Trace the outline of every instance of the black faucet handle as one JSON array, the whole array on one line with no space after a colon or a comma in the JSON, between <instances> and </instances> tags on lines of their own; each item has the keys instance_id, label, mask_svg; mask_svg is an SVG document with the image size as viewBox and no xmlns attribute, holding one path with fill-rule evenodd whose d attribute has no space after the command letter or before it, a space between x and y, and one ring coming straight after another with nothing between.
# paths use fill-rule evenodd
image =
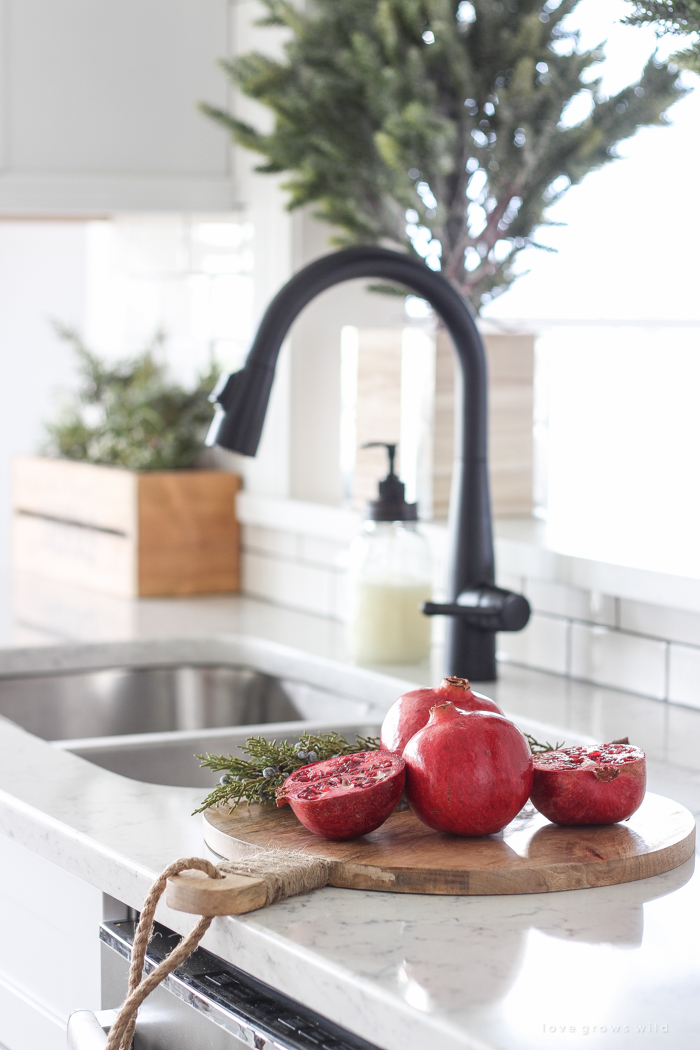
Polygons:
<instances>
[{"instance_id":1,"label":"black faucet handle","mask_svg":"<svg viewBox=\"0 0 700 1050\"><path fill-rule=\"evenodd\" d=\"M495 586L484 586L462 592L454 602L445 604L429 602L423 603L422 610L425 615L443 615L456 617L473 627L488 631L520 631L530 619L530 604L524 596Z\"/></svg>"}]
</instances>

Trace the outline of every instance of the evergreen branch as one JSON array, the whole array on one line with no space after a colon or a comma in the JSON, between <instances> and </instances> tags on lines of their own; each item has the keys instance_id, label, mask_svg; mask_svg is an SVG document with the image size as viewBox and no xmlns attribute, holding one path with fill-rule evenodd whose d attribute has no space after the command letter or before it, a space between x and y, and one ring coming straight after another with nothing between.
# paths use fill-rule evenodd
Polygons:
<instances>
[{"instance_id":1,"label":"evergreen branch","mask_svg":"<svg viewBox=\"0 0 700 1050\"><path fill-rule=\"evenodd\" d=\"M326 734L300 733L295 744L285 741L268 741L263 737L250 737L240 749L251 758L243 759L228 755L197 755L202 768L208 768L215 772L223 772L219 786L209 793L195 813L199 813L213 806L227 805L232 808L243 802L265 804L274 802L276 790L290 774L305 765L337 756L379 749L379 738L357 736L353 744L337 731Z\"/></svg>"},{"instance_id":2,"label":"evergreen branch","mask_svg":"<svg viewBox=\"0 0 700 1050\"><path fill-rule=\"evenodd\" d=\"M524 735L530 747L530 750L533 755L546 753L551 751L558 750L565 746L565 741L558 742L553 745L548 742L543 743L539 742L530 734L524 733Z\"/></svg>"},{"instance_id":3,"label":"evergreen branch","mask_svg":"<svg viewBox=\"0 0 700 1050\"><path fill-rule=\"evenodd\" d=\"M108 366L89 349L75 330L56 321L53 327L59 337L71 346L77 358L81 384L76 396L67 402L58 420L46 425L47 439L44 450L48 455L138 470L160 470L190 467L204 446L204 439L213 414L209 396L218 377L218 369L213 364L207 372L201 374L196 386L190 390L168 381L164 364L157 359L166 337L158 330L141 354Z\"/></svg>"},{"instance_id":4,"label":"evergreen branch","mask_svg":"<svg viewBox=\"0 0 700 1050\"><path fill-rule=\"evenodd\" d=\"M651 24L657 26L657 34L670 33L680 36L693 36L688 49L680 51L672 56L672 60L680 67L700 73L700 42L698 38L700 31L700 0L642 0L635 4L634 11L622 21L631 25Z\"/></svg>"},{"instance_id":5,"label":"evergreen branch","mask_svg":"<svg viewBox=\"0 0 700 1050\"><path fill-rule=\"evenodd\" d=\"M658 26L661 31L670 32L684 35L700 31L700 0L645 0L636 3L633 12L624 19L623 23L633 25L653 24Z\"/></svg>"},{"instance_id":6,"label":"evergreen branch","mask_svg":"<svg viewBox=\"0 0 700 1050\"><path fill-rule=\"evenodd\" d=\"M553 11L547 0L521 0L516 9L487 0L473 0L474 20L463 20L459 0L322 0L302 9L284 0L264 0L266 23L285 27L290 33L280 60L253 52L224 65L228 76L241 93L270 108L275 128L268 134L213 107L203 108L243 145L266 158L257 170L271 173L288 172L289 209L314 204L317 217L335 227L334 244L387 244L415 253L417 242L406 226L427 230L431 242L439 242L444 275L478 308L516 280L513 263L547 219L547 210L591 171L615 159L617 145L642 127L667 123L666 110L685 93L673 67L652 59L640 80L608 100L601 95L600 78L590 80L591 69L603 58L601 48L581 49L578 35L562 27L579 0L563 0ZM584 90L591 96L591 114L572 128L565 119L568 103ZM687 21L700 0L670 0L650 6ZM484 246L482 261L468 272L465 252ZM478 194L471 189L475 178L483 181Z\"/></svg>"}]
</instances>

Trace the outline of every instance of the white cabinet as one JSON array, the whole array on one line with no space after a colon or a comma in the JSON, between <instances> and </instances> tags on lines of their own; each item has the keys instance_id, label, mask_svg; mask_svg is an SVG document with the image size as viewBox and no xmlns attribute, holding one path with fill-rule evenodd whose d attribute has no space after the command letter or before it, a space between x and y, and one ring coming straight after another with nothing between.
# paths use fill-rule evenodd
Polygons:
<instances>
[{"instance_id":1,"label":"white cabinet","mask_svg":"<svg viewBox=\"0 0 700 1050\"><path fill-rule=\"evenodd\" d=\"M68 1016L76 1008L99 1010L101 1006L101 975L99 929L104 910L103 895L100 891L6 837L0 834L0 1045L10 1050L66 1050L65 1028Z\"/></svg>"},{"instance_id":2,"label":"white cabinet","mask_svg":"<svg viewBox=\"0 0 700 1050\"><path fill-rule=\"evenodd\" d=\"M216 60L231 56L231 0L0 0L0 215L80 215L138 210L217 211L232 207L231 150L227 135L197 109L201 100L227 107L229 85Z\"/></svg>"}]
</instances>

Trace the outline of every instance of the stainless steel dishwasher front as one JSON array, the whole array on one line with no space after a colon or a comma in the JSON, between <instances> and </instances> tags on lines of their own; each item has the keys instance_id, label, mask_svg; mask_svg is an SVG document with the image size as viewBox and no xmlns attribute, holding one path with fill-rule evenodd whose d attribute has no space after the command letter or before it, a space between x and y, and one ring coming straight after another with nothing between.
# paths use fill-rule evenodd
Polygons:
<instances>
[{"instance_id":1,"label":"stainless steel dishwasher front","mask_svg":"<svg viewBox=\"0 0 700 1050\"><path fill-rule=\"evenodd\" d=\"M133 1050L233 1050L239 1048L262 1050L374 1050L378 1048L207 951L200 948L147 998L139 1012ZM129 962L136 923L132 921L103 922L100 928L103 983L103 1007L118 1008L126 994ZM173 949L180 936L157 923L146 956L146 969L148 973Z\"/></svg>"}]
</instances>

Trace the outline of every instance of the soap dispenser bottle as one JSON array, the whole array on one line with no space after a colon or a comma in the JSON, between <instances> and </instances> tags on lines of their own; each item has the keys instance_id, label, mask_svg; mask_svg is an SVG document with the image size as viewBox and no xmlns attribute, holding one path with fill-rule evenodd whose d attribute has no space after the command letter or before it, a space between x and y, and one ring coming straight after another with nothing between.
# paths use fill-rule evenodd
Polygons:
<instances>
[{"instance_id":1,"label":"soap dispenser bottle","mask_svg":"<svg viewBox=\"0 0 700 1050\"><path fill-rule=\"evenodd\" d=\"M348 638L351 654L359 662L370 663L415 664L430 655L430 619L421 612L422 603L430 599L432 588L432 570L430 552L426 540L417 530L417 505L405 502L405 486L394 472L395 444L372 442L361 447L387 447L390 473L379 484L378 498L367 503L364 522L360 534L352 541L349 554Z\"/></svg>"}]
</instances>

